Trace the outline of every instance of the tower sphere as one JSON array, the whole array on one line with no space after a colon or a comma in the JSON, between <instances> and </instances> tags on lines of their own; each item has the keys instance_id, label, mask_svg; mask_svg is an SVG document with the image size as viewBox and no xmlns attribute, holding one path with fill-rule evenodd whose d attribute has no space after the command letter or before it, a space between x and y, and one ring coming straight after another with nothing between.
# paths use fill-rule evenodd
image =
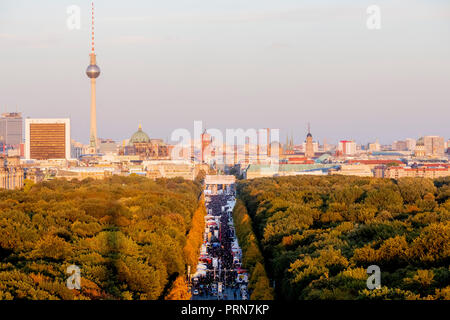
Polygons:
<instances>
[{"instance_id":1,"label":"tower sphere","mask_svg":"<svg viewBox=\"0 0 450 320\"><path fill-rule=\"evenodd\" d=\"M87 76L90 78L97 78L100 74L100 68L96 65L89 65L86 71Z\"/></svg>"}]
</instances>

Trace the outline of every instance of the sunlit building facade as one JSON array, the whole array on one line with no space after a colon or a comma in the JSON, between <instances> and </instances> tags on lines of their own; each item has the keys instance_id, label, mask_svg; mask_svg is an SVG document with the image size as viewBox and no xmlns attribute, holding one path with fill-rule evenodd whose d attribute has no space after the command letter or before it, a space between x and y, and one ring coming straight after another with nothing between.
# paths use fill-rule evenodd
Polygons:
<instances>
[{"instance_id":1,"label":"sunlit building facade","mask_svg":"<svg viewBox=\"0 0 450 320\"><path fill-rule=\"evenodd\" d=\"M14 112L12 113L2 113L0 120L0 142L6 145L18 146L22 143L23 137L22 138L23 124L23 119L21 113Z\"/></svg>"},{"instance_id":2,"label":"sunlit building facade","mask_svg":"<svg viewBox=\"0 0 450 320\"><path fill-rule=\"evenodd\" d=\"M354 141L350 140L342 140L339 142L338 151L343 155L352 155L356 154L357 151L356 144Z\"/></svg>"},{"instance_id":3,"label":"sunlit building facade","mask_svg":"<svg viewBox=\"0 0 450 320\"><path fill-rule=\"evenodd\" d=\"M444 143L444 138L439 136L426 136L423 138L423 142L425 147L425 151L426 155L431 156L443 156L445 152Z\"/></svg>"},{"instance_id":4,"label":"sunlit building facade","mask_svg":"<svg viewBox=\"0 0 450 320\"><path fill-rule=\"evenodd\" d=\"M66 118L67 119L25 119L25 158L28 159L42 160L55 159L71 159L70 120L71 119Z\"/></svg>"}]
</instances>

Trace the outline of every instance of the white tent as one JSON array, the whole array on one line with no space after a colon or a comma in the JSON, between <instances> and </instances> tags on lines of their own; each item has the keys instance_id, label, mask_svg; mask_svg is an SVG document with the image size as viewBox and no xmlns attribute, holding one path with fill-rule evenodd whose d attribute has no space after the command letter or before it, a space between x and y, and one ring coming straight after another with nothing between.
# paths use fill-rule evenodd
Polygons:
<instances>
[{"instance_id":1,"label":"white tent","mask_svg":"<svg viewBox=\"0 0 450 320\"><path fill-rule=\"evenodd\" d=\"M192 278L196 278L200 276L204 276L206 275L206 271L204 270L197 270L197 271L193 276Z\"/></svg>"},{"instance_id":2,"label":"white tent","mask_svg":"<svg viewBox=\"0 0 450 320\"><path fill-rule=\"evenodd\" d=\"M201 263L200 262L197 266L197 270L206 270L207 268L207 266L205 264Z\"/></svg>"}]
</instances>

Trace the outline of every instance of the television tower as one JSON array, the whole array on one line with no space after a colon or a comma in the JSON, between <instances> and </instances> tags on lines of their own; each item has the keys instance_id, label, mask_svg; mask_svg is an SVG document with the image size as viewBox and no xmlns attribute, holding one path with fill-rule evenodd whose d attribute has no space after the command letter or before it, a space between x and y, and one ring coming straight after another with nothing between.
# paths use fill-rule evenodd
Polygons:
<instances>
[{"instance_id":1,"label":"television tower","mask_svg":"<svg viewBox=\"0 0 450 320\"><path fill-rule=\"evenodd\" d=\"M90 64L86 71L87 76L91 79L91 98L90 121L90 153L97 153L97 134L96 111L96 79L100 74L100 68L96 64L96 57L94 43L94 4L92 1L92 37L90 59Z\"/></svg>"}]
</instances>

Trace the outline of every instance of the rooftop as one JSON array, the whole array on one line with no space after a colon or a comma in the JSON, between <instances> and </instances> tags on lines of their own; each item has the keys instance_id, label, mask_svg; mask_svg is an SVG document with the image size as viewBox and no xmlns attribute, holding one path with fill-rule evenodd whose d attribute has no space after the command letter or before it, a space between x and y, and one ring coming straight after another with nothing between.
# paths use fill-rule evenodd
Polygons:
<instances>
[{"instance_id":1,"label":"rooftop","mask_svg":"<svg viewBox=\"0 0 450 320\"><path fill-rule=\"evenodd\" d=\"M280 164L279 166L273 165L274 166L269 165L257 164L250 164L246 172L274 171L287 172L297 172L313 170L326 169L330 169L336 167L336 164ZM277 169L278 166L278 171Z\"/></svg>"}]
</instances>

